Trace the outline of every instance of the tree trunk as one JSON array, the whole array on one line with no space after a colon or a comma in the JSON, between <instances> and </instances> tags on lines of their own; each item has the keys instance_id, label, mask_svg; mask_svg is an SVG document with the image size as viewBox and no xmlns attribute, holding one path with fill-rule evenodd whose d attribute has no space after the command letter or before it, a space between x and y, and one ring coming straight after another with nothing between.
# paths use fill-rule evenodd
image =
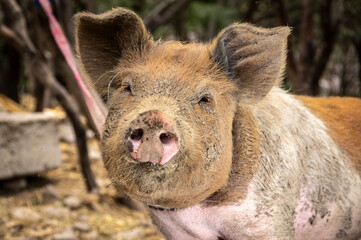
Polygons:
<instances>
[{"instance_id":1,"label":"tree trunk","mask_svg":"<svg viewBox=\"0 0 361 240\"><path fill-rule=\"evenodd\" d=\"M332 0L321 0L321 23L323 35L323 47L319 58L315 65L311 83L311 95L319 95L319 81L326 67L335 45L339 30L339 27L343 13L338 13L338 14L335 20L332 20Z\"/></svg>"},{"instance_id":2,"label":"tree trunk","mask_svg":"<svg viewBox=\"0 0 361 240\"><path fill-rule=\"evenodd\" d=\"M174 24L175 31L177 36L180 41L186 41L188 40L187 33L185 27L185 21L186 23L185 15L185 11L181 12L175 16L174 17L173 26Z\"/></svg>"},{"instance_id":3,"label":"tree trunk","mask_svg":"<svg viewBox=\"0 0 361 240\"><path fill-rule=\"evenodd\" d=\"M11 46L9 44L5 44L4 49L1 49L7 57L7 62L1 59L0 63L1 65L0 70L2 70L0 82L0 93L5 95L16 102L19 102L18 88L22 66L22 62L19 53Z\"/></svg>"},{"instance_id":4,"label":"tree trunk","mask_svg":"<svg viewBox=\"0 0 361 240\"><path fill-rule=\"evenodd\" d=\"M314 59L313 61L314 55L313 36L314 20L313 22L314 8L314 1L310 0L301 0L302 7L300 32L299 63L298 62L299 68L297 86L294 86L295 92L305 94L310 94L310 86L312 79L313 69Z\"/></svg>"},{"instance_id":5,"label":"tree trunk","mask_svg":"<svg viewBox=\"0 0 361 240\"><path fill-rule=\"evenodd\" d=\"M361 97L361 39L356 39L356 37L353 41L354 45L355 48L357 53L359 64L358 72L359 82L359 94Z\"/></svg>"},{"instance_id":6,"label":"tree trunk","mask_svg":"<svg viewBox=\"0 0 361 240\"><path fill-rule=\"evenodd\" d=\"M6 43L3 50L5 55L7 56L7 62L3 59L1 59L0 64L2 65L0 68L2 71L0 77L1 77L0 82L0 92L16 102L19 102L18 88L22 66L21 56L10 44ZM5 13L4 18L4 24L8 24L11 20Z\"/></svg>"},{"instance_id":7,"label":"tree trunk","mask_svg":"<svg viewBox=\"0 0 361 240\"><path fill-rule=\"evenodd\" d=\"M249 22L251 22L253 20L253 16L256 10L257 10L258 2L259 1L253 0L249 0L248 3L248 7L246 13L244 17L244 21Z\"/></svg>"},{"instance_id":8,"label":"tree trunk","mask_svg":"<svg viewBox=\"0 0 361 240\"><path fill-rule=\"evenodd\" d=\"M296 63L295 56L293 49L292 35L290 34L288 38L287 53L287 61L286 59L287 65L286 70L288 79L291 84L291 85L296 92L300 89L301 89L301 84L300 79L298 75L298 68ZM275 9L277 21L279 25L285 26L289 25L289 21L287 13L287 9L283 0L273 0L273 4Z\"/></svg>"}]
</instances>

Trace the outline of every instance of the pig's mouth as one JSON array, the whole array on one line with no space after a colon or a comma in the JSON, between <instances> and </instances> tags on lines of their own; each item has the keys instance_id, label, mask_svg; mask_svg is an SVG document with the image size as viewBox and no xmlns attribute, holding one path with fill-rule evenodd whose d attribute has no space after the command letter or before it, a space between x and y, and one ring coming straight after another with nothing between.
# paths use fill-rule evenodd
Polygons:
<instances>
[{"instance_id":1,"label":"pig's mouth","mask_svg":"<svg viewBox=\"0 0 361 240\"><path fill-rule=\"evenodd\" d=\"M168 163L163 165L151 162L138 162L131 158L127 152L116 160L107 159L109 163L106 167L114 184L119 191L123 192L130 197L147 205L155 206L160 208L169 209L173 208L178 209L184 208L195 204L201 202L217 190L223 183L218 182L215 177L216 169L213 165L205 169L205 160L202 156L200 148L195 151L191 151L183 146L179 151ZM128 149L123 150L128 152ZM210 173L212 170L213 174Z\"/></svg>"},{"instance_id":2,"label":"pig's mouth","mask_svg":"<svg viewBox=\"0 0 361 240\"><path fill-rule=\"evenodd\" d=\"M168 172L173 171L170 169L175 169L175 168L177 164L173 162L173 159L169 164L163 165L161 165L157 163L151 162L147 162L137 163L133 161L134 168L138 169L137 170L137 171L141 171L144 174L156 174L160 175L165 173ZM158 178L161 179L161 177Z\"/></svg>"},{"instance_id":3,"label":"pig's mouth","mask_svg":"<svg viewBox=\"0 0 361 240\"><path fill-rule=\"evenodd\" d=\"M212 191L211 187L214 177L209 178L209 170L199 166L200 165L204 166L204 159L196 156L201 156L200 152L193 153L182 147L173 159L166 164L162 165L151 162L138 162L130 157L122 158L120 168L123 170L114 172L113 178L116 188L130 197L147 205L155 208L168 210L173 209L177 210L191 206L202 201L212 194L216 189Z\"/></svg>"},{"instance_id":4,"label":"pig's mouth","mask_svg":"<svg viewBox=\"0 0 361 240\"><path fill-rule=\"evenodd\" d=\"M146 205L151 209L161 211L175 211L180 209L174 208L165 208L160 206L150 205Z\"/></svg>"}]
</instances>

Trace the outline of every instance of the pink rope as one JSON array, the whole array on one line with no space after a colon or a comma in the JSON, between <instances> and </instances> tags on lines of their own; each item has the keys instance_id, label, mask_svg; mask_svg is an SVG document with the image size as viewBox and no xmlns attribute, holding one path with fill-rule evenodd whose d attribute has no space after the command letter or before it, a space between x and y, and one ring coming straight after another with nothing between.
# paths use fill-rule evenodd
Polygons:
<instances>
[{"instance_id":1,"label":"pink rope","mask_svg":"<svg viewBox=\"0 0 361 240\"><path fill-rule=\"evenodd\" d=\"M60 26L52 12L52 9L49 0L39 0L40 4L44 10L49 20L50 29L58 46L63 54L75 77L80 88L83 93L85 100L87 106L90 112L91 116L95 123L97 130L100 135L102 127L105 122L105 115L100 108L94 99L91 95L87 87L82 79L69 44Z\"/></svg>"}]
</instances>

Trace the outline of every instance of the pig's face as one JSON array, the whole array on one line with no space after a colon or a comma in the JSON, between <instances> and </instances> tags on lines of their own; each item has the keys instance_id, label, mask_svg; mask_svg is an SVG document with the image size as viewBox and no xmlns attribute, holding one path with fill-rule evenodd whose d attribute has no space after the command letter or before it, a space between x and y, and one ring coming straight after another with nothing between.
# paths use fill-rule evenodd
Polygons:
<instances>
[{"instance_id":1,"label":"pig's face","mask_svg":"<svg viewBox=\"0 0 361 240\"><path fill-rule=\"evenodd\" d=\"M77 47L84 68L108 101L109 112L104 129L102 149L105 166L114 185L130 196L144 203L172 208L186 207L200 202L227 184L233 156L232 135L233 118L239 103L256 103L265 96L278 79L281 71L281 63L284 59L284 48L263 40L270 36L287 36L288 30L271 30L260 32L250 30L250 25L235 25L228 28L211 44L183 44L175 42L154 42L146 31L142 22L133 12L119 8L101 15L81 14L76 15ZM274 54L260 52L260 46L266 46L280 52L279 57L273 57ZM260 73L258 64L264 67Z\"/></svg>"},{"instance_id":2,"label":"pig's face","mask_svg":"<svg viewBox=\"0 0 361 240\"><path fill-rule=\"evenodd\" d=\"M109 113L105 127L105 133L103 141L104 162L114 184L132 197L143 202L168 207L184 207L201 201L226 183L231 164L232 154L232 122L235 106L235 101L232 94L236 89L231 82L227 81L225 74L216 69L216 65L210 58L209 49L201 45L191 45L185 46L178 43L169 43L156 45L146 55L136 59L131 64L114 69L113 86L114 90L109 105Z\"/></svg>"}]
</instances>

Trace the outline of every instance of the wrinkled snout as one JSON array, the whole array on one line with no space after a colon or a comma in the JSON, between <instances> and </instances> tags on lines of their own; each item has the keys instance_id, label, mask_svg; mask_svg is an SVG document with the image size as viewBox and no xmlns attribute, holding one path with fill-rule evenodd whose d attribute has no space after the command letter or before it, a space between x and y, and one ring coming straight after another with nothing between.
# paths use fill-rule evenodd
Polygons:
<instances>
[{"instance_id":1,"label":"wrinkled snout","mask_svg":"<svg viewBox=\"0 0 361 240\"><path fill-rule=\"evenodd\" d=\"M137 118L131 122L127 139L130 155L133 159L139 162L151 162L163 165L169 161L174 156L175 156L179 149L179 136L175 127L168 116L161 112L154 110L140 114Z\"/></svg>"}]
</instances>

